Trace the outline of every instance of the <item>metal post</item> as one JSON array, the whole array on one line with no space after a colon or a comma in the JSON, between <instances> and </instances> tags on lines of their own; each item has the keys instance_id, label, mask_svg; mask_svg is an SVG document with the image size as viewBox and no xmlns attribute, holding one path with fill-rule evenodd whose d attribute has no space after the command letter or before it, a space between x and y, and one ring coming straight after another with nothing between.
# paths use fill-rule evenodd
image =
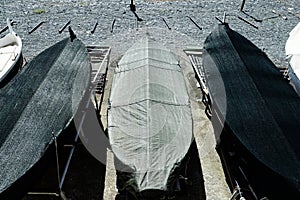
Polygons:
<instances>
[{"instance_id":1,"label":"metal post","mask_svg":"<svg viewBox=\"0 0 300 200\"><path fill-rule=\"evenodd\" d=\"M55 144L56 161L57 175L58 185L60 185L60 173L59 166L58 151L57 138L52 131L52 134Z\"/></svg>"},{"instance_id":2,"label":"metal post","mask_svg":"<svg viewBox=\"0 0 300 200\"><path fill-rule=\"evenodd\" d=\"M53 132L52 131L52 136L54 140L55 146L56 165L57 174L58 186L58 192L29 192L26 194L31 195L48 195L52 196L61 197L62 200L67 200L67 199L63 192L60 188L61 179L60 178L59 162L58 155L58 151L57 138Z\"/></svg>"},{"instance_id":3,"label":"metal post","mask_svg":"<svg viewBox=\"0 0 300 200\"><path fill-rule=\"evenodd\" d=\"M43 21L41 22L34 27L33 29L28 32L28 34L30 34L34 32L36 30L44 23L46 22Z\"/></svg>"},{"instance_id":4,"label":"metal post","mask_svg":"<svg viewBox=\"0 0 300 200\"><path fill-rule=\"evenodd\" d=\"M78 140L80 132L82 128L84 120L85 120L86 112L84 112L81 119L76 135L74 141L74 145L73 143L72 148L71 150L65 166L65 168L63 172L61 180L59 185L59 189L61 190L67 173L72 157L75 149L76 144ZM89 103L88 101L87 105L87 107Z\"/></svg>"},{"instance_id":5,"label":"metal post","mask_svg":"<svg viewBox=\"0 0 300 200\"><path fill-rule=\"evenodd\" d=\"M245 3L246 0L243 0L240 8L240 11L244 11L243 10Z\"/></svg>"},{"instance_id":6,"label":"metal post","mask_svg":"<svg viewBox=\"0 0 300 200\"><path fill-rule=\"evenodd\" d=\"M202 30L202 26L201 28L191 17L187 16L192 22L199 30Z\"/></svg>"},{"instance_id":7,"label":"metal post","mask_svg":"<svg viewBox=\"0 0 300 200\"><path fill-rule=\"evenodd\" d=\"M250 22L239 16L238 15L238 19L239 19L253 27L257 29L258 29L258 26L255 25Z\"/></svg>"},{"instance_id":8,"label":"metal post","mask_svg":"<svg viewBox=\"0 0 300 200\"><path fill-rule=\"evenodd\" d=\"M91 34L94 34L98 25L98 21L97 21L94 26L92 32L91 30Z\"/></svg>"},{"instance_id":9,"label":"metal post","mask_svg":"<svg viewBox=\"0 0 300 200\"><path fill-rule=\"evenodd\" d=\"M136 8L134 4L133 0L131 0L130 6L130 10L133 12L137 11L136 10Z\"/></svg>"},{"instance_id":10,"label":"metal post","mask_svg":"<svg viewBox=\"0 0 300 200\"><path fill-rule=\"evenodd\" d=\"M7 30L8 30L8 26L6 26L0 30L0 34L1 34ZM12 21L11 20L11 25L13 25L17 22Z\"/></svg>"},{"instance_id":11,"label":"metal post","mask_svg":"<svg viewBox=\"0 0 300 200\"><path fill-rule=\"evenodd\" d=\"M226 22L226 12L224 12L223 17L223 24L227 23Z\"/></svg>"},{"instance_id":12,"label":"metal post","mask_svg":"<svg viewBox=\"0 0 300 200\"><path fill-rule=\"evenodd\" d=\"M162 18L163 21L169 30L171 30L171 29L168 24L164 18Z\"/></svg>"},{"instance_id":13,"label":"metal post","mask_svg":"<svg viewBox=\"0 0 300 200\"><path fill-rule=\"evenodd\" d=\"M59 31L60 35L64 30L71 22L71 20L69 20Z\"/></svg>"},{"instance_id":14,"label":"metal post","mask_svg":"<svg viewBox=\"0 0 300 200\"><path fill-rule=\"evenodd\" d=\"M101 94L101 98L99 104L99 111L101 111L101 107L104 97L104 90L106 83L106 79L108 71L109 60L109 56L111 49L109 49L106 55L108 56L104 59L106 59L106 66L104 78L103 91L102 96Z\"/></svg>"},{"instance_id":15,"label":"metal post","mask_svg":"<svg viewBox=\"0 0 300 200\"><path fill-rule=\"evenodd\" d=\"M111 26L111 33L113 33L114 25L116 21L116 19L114 19Z\"/></svg>"},{"instance_id":16,"label":"metal post","mask_svg":"<svg viewBox=\"0 0 300 200\"><path fill-rule=\"evenodd\" d=\"M94 93L96 93L94 89L93 94L94 99L96 106L95 104L96 108L96 111L99 112L100 112L99 107L97 100L96 94Z\"/></svg>"}]
</instances>

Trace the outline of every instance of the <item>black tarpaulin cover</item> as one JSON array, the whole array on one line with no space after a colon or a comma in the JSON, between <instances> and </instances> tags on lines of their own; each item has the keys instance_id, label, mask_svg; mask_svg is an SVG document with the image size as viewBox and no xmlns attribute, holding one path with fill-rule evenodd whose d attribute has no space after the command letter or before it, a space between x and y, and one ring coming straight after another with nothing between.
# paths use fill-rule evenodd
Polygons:
<instances>
[{"instance_id":1,"label":"black tarpaulin cover","mask_svg":"<svg viewBox=\"0 0 300 200\"><path fill-rule=\"evenodd\" d=\"M140 192L152 190L168 191L176 178L176 171L181 165L183 159L187 153L191 143L193 135L192 118L189 99L185 82L177 57L166 48L149 39L142 39L127 51L120 61L115 71L110 98L110 108L108 111L108 131L110 143L115 156L126 166L129 173L124 173L124 187L133 188L135 192Z\"/></svg>"},{"instance_id":2,"label":"black tarpaulin cover","mask_svg":"<svg viewBox=\"0 0 300 200\"><path fill-rule=\"evenodd\" d=\"M240 141L257 159L268 167L293 183L295 187L299 188L300 174L300 164L299 160L300 156L300 99L292 88L264 53L248 40L235 31L231 30L227 24L221 24L207 38L204 45L204 52L203 63L207 82L213 103L213 107L217 108L231 131ZM224 90L226 94L224 97Z\"/></svg>"},{"instance_id":3,"label":"black tarpaulin cover","mask_svg":"<svg viewBox=\"0 0 300 200\"><path fill-rule=\"evenodd\" d=\"M52 132L56 136L70 123L76 111L89 83L90 77L90 66L88 54L85 46L80 40L76 39L72 42L68 39L64 39L41 53L37 56L29 63L25 67L10 83L0 90L0 104L1 108L0 113L0 194L4 191L27 172L43 155L49 145L53 140Z\"/></svg>"}]
</instances>

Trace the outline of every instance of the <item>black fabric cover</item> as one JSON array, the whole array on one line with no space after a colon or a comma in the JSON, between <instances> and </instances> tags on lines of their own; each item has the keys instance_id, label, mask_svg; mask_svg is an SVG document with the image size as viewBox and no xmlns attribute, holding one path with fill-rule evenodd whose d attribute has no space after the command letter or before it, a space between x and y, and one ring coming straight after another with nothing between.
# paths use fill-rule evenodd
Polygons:
<instances>
[{"instance_id":1,"label":"black fabric cover","mask_svg":"<svg viewBox=\"0 0 300 200\"><path fill-rule=\"evenodd\" d=\"M213 103L213 107L219 112L229 129L240 141L258 160L277 173L286 178L294 184L295 188L299 188L300 172L300 105L300 99L292 88L264 53L248 40L235 31L231 30L227 24L221 24L208 36L205 42L204 47L203 63L207 82Z\"/></svg>"},{"instance_id":2,"label":"black fabric cover","mask_svg":"<svg viewBox=\"0 0 300 200\"><path fill-rule=\"evenodd\" d=\"M81 41L77 39L72 42L68 39L64 39L41 53L32 60L10 83L0 90L0 104L1 108L0 115L0 193L4 192L8 188L28 171L43 155L46 150L53 140L52 132L56 137L69 124L78 108L80 102L83 97L90 80L90 66L88 54L85 46Z\"/></svg>"}]
</instances>

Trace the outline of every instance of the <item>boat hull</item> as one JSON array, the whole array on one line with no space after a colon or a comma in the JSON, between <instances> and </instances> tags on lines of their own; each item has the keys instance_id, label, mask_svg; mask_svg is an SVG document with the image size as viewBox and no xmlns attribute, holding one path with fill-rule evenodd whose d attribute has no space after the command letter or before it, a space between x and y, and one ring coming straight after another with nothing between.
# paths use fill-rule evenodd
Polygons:
<instances>
[{"instance_id":1,"label":"boat hull","mask_svg":"<svg viewBox=\"0 0 300 200\"><path fill-rule=\"evenodd\" d=\"M21 54L18 60L7 75L2 80L0 83L0 88L2 88L9 83L22 68L24 64L24 61L22 53Z\"/></svg>"},{"instance_id":2,"label":"boat hull","mask_svg":"<svg viewBox=\"0 0 300 200\"><path fill-rule=\"evenodd\" d=\"M184 78L179 64L174 54L165 48L151 40L147 39L143 39L137 43L127 51L120 61L115 71L110 98L110 107L108 111L108 134L112 150L116 158L115 163L118 174L118 181L117 186L120 192L125 190L130 192L140 198L153 196L153 198L160 198L156 196L165 195L173 191L185 157L193 140L193 136L192 119L189 100Z\"/></svg>"},{"instance_id":3,"label":"boat hull","mask_svg":"<svg viewBox=\"0 0 300 200\"><path fill-rule=\"evenodd\" d=\"M299 128L300 102L299 97L291 86L284 78L276 67L265 54L247 39L238 33L230 29L227 24L220 24L207 38L204 45L203 63L206 81L208 86L212 104L213 113L212 120L219 143L218 147L231 146L225 150L226 156L220 155L223 158L235 157L235 164L246 160L249 164L247 169L255 173L255 170L262 170L269 171L271 175L274 179L271 180L268 176L259 176L255 179L245 178L246 182L252 180L251 185L256 185L256 191L261 191L256 195L264 195L261 183L268 183L271 188L279 188L279 181L284 180L289 184L284 184L291 190L298 194L300 175L299 166L300 150L297 144L300 139L298 136ZM227 138L235 138L240 145L236 145L232 140ZM276 192L269 191L268 195L273 197ZM232 169L238 171L240 166L237 164ZM235 181L231 181L231 185L237 187ZM283 193L289 196L293 199L292 193ZM243 147L245 151L240 148L235 148L238 146ZM258 169L252 166L262 166ZM225 163L225 169L229 167ZM241 177L246 174L240 173ZM278 181L274 180L276 176ZM231 177L232 180L236 177Z\"/></svg>"},{"instance_id":4,"label":"boat hull","mask_svg":"<svg viewBox=\"0 0 300 200\"><path fill-rule=\"evenodd\" d=\"M15 67L18 67L18 65L22 60L22 41L20 37L14 32L13 32L11 28L10 33L9 33L4 37L0 39L0 84L4 86L4 81L10 73Z\"/></svg>"},{"instance_id":5,"label":"boat hull","mask_svg":"<svg viewBox=\"0 0 300 200\"><path fill-rule=\"evenodd\" d=\"M299 76L295 73L294 69L297 69L296 66L299 66L300 62L299 64L300 57L299 55L295 55L291 58L290 63L288 70L288 74L290 81L291 85L292 85L299 96L300 96L300 81Z\"/></svg>"},{"instance_id":6,"label":"boat hull","mask_svg":"<svg viewBox=\"0 0 300 200\"><path fill-rule=\"evenodd\" d=\"M88 53L85 46L80 40L76 39L72 42L67 38L47 49L37 56L25 66L23 70L11 81L6 86L0 90L0 105L3 108L0 113L0 176L0 193L4 192L12 186L30 170L43 156L55 137L57 136L66 128L73 118L89 84L91 71Z\"/></svg>"}]
</instances>

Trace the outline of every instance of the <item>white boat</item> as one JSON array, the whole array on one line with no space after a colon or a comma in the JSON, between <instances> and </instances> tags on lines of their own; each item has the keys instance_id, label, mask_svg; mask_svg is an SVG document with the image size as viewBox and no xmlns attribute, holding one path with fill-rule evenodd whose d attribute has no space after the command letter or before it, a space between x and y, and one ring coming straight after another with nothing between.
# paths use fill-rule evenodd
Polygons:
<instances>
[{"instance_id":1,"label":"white boat","mask_svg":"<svg viewBox=\"0 0 300 200\"><path fill-rule=\"evenodd\" d=\"M21 54L22 50L22 43L21 39L13 30L9 19L7 19L7 24L9 31L9 33L2 38L0 38L0 84L4 79L15 66L20 62L17 61L22 58Z\"/></svg>"},{"instance_id":2,"label":"white boat","mask_svg":"<svg viewBox=\"0 0 300 200\"><path fill-rule=\"evenodd\" d=\"M288 73L290 80L291 83L294 87L299 96L300 96L300 23L298 23L296 27L290 32L289 37L286 43L285 49L286 53L289 57L290 58L289 62L290 64L289 68Z\"/></svg>"}]
</instances>

